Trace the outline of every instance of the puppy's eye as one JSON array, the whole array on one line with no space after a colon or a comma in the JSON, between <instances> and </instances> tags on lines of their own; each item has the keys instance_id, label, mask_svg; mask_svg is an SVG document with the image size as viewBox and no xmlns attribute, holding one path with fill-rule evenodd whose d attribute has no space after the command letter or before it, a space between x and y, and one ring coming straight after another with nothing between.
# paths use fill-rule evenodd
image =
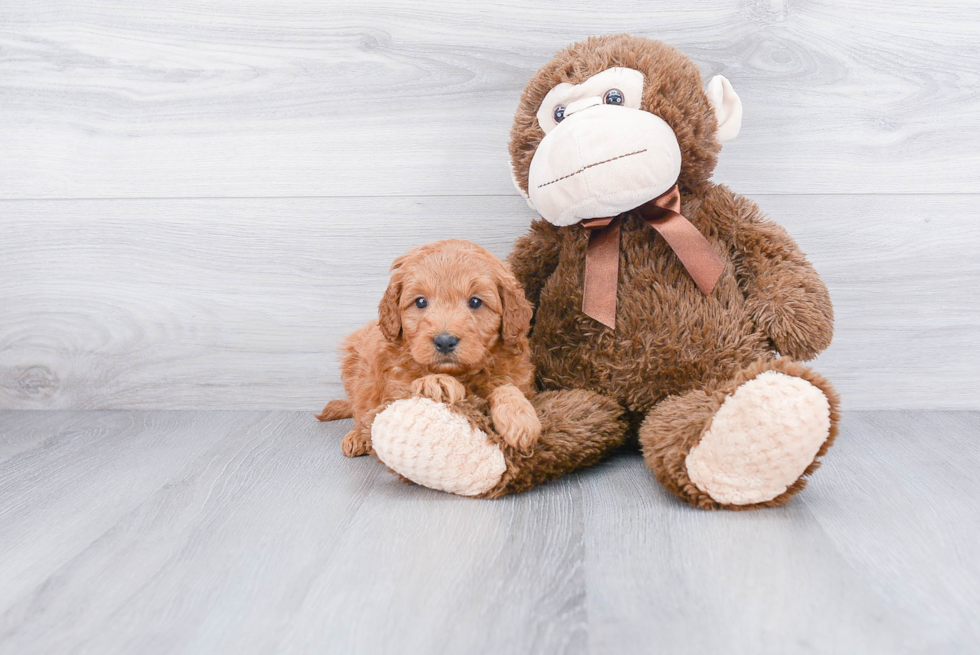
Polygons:
<instances>
[{"instance_id":1,"label":"puppy's eye","mask_svg":"<svg viewBox=\"0 0 980 655\"><path fill-rule=\"evenodd\" d=\"M422 309L426 308L428 305L426 298L420 297L415 300L414 304L417 308Z\"/></svg>"},{"instance_id":2,"label":"puppy's eye","mask_svg":"<svg viewBox=\"0 0 980 655\"><path fill-rule=\"evenodd\" d=\"M611 89L604 95L604 103L610 105L615 105L620 106L624 104L624 97L621 91L617 89Z\"/></svg>"},{"instance_id":3,"label":"puppy's eye","mask_svg":"<svg viewBox=\"0 0 980 655\"><path fill-rule=\"evenodd\" d=\"M563 119L565 114L566 107L562 105L559 105L554 108L553 112L553 116L556 123L560 123Z\"/></svg>"},{"instance_id":4,"label":"puppy's eye","mask_svg":"<svg viewBox=\"0 0 980 655\"><path fill-rule=\"evenodd\" d=\"M483 301L479 298L473 297L468 300L468 307L472 309L478 309L483 306Z\"/></svg>"}]
</instances>

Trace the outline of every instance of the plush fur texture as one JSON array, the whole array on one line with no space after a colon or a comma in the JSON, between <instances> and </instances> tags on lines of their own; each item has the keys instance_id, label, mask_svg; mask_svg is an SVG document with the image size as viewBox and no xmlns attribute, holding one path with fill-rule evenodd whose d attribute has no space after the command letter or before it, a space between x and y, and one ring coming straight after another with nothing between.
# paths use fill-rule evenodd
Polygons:
<instances>
[{"instance_id":1,"label":"plush fur texture","mask_svg":"<svg viewBox=\"0 0 980 655\"><path fill-rule=\"evenodd\" d=\"M838 432L838 398L829 382L795 360L809 360L829 345L833 330L833 311L827 289L786 230L766 219L754 203L709 180L718 155L717 120L695 64L676 50L656 41L622 35L595 38L569 46L536 73L523 93L511 134L510 151L515 182L526 193L530 163L544 134L535 116L543 97L559 82L578 83L615 65L644 73L642 109L660 116L676 134L682 157L679 183L683 213L702 233L726 265L712 294L702 294L668 245L635 215L627 214L622 221L616 329L611 330L581 312L587 230L578 224L558 228L540 219L516 243L507 263L536 308L530 341L539 393L531 400L543 429L540 439L525 454L495 433L483 400L472 397L447 405L504 454L505 470L496 484L479 494L488 498L519 491L593 463L633 438L658 480L677 497L701 508L744 509L782 504L801 489ZM395 458L384 462L399 473L412 463ZM766 389L772 379L780 380L778 392ZM714 424L728 398L736 399ZM688 472L688 456L695 470L696 483ZM706 434L711 434L703 449L696 450Z\"/></svg>"},{"instance_id":2,"label":"plush fur texture","mask_svg":"<svg viewBox=\"0 0 980 655\"><path fill-rule=\"evenodd\" d=\"M639 70L646 75L642 108L663 118L675 132L683 155L680 179L683 214L701 231L725 262L725 269L712 295L701 294L668 245L632 213L623 220L616 329L610 330L581 313L584 265L588 233L580 224L559 228L539 219L517 243L507 261L536 309L531 344L541 390L586 389L616 400L622 405L633 431L642 424L638 435L648 462L663 484L680 497L701 507L745 507L780 504L803 487L803 479L792 482L784 493L758 503L737 505L713 499L689 480L683 460L697 444L725 396L766 369L805 379L826 394L831 422L817 454L825 452L837 430L837 397L827 381L791 360L774 360L774 352L801 360L811 359L831 343L834 312L826 288L787 231L767 219L753 202L709 181L720 147L716 137L717 122L695 64L669 45L621 34L591 39L568 47L537 72L523 93L511 134L510 152L517 184L526 190L529 164L543 135L534 115L548 90L560 82L576 83L615 65ZM817 467L813 459L804 474Z\"/></svg>"},{"instance_id":3,"label":"plush fur texture","mask_svg":"<svg viewBox=\"0 0 980 655\"><path fill-rule=\"evenodd\" d=\"M372 426L372 442L380 460L401 462L400 474L410 481L430 488L466 496L476 496L485 493L496 487L507 468L503 452L488 440L487 434L478 428L469 424L465 418L445 404L419 397L396 401L377 415Z\"/></svg>"},{"instance_id":4,"label":"plush fur texture","mask_svg":"<svg viewBox=\"0 0 980 655\"><path fill-rule=\"evenodd\" d=\"M371 453L371 427L377 413L396 400L422 396L437 402L456 403L471 394L489 400L493 420L505 442L522 451L529 449L540 435L540 424L526 396L532 393L533 372L527 336L532 310L515 278L494 255L467 241L449 240L426 244L397 259L392 266L392 278L379 306L379 317L348 337L343 346L342 378L349 398L330 402L317 418L323 421L354 417L355 427L344 437L342 448L348 457ZM441 334L459 339L451 352L440 352L435 341Z\"/></svg>"},{"instance_id":5,"label":"plush fur texture","mask_svg":"<svg viewBox=\"0 0 980 655\"><path fill-rule=\"evenodd\" d=\"M744 383L728 396L712 418L711 424L685 459L686 472L696 486L721 504L748 505L771 500L781 494L800 477L828 436L830 427L829 401L821 390L801 378L774 371L767 371Z\"/></svg>"},{"instance_id":6,"label":"plush fur texture","mask_svg":"<svg viewBox=\"0 0 980 655\"><path fill-rule=\"evenodd\" d=\"M542 423L542 436L529 454L520 453L498 437L497 442L504 454L507 468L499 484L484 495L491 498L524 491L577 470L597 463L622 445L628 427L622 407L611 399L583 390L538 393L531 401Z\"/></svg>"},{"instance_id":7,"label":"plush fur texture","mask_svg":"<svg viewBox=\"0 0 980 655\"><path fill-rule=\"evenodd\" d=\"M806 477L819 467L818 458L826 453L838 434L839 414L839 398L827 380L803 365L786 358L771 360L760 360L729 379L665 399L647 416L639 430L639 439L644 458L660 482L670 491L687 502L705 509L749 509L782 505L806 486ZM821 391L827 399L830 425L827 436L799 478L788 486L785 491L768 500L744 504L719 502L692 482L687 471L686 457L699 443L720 408L743 384L768 371L775 371L804 380Z\"/></svg>"},{"instance_id":8,"label":"plush fur texture","mask_svg":"<svg viewBox=\"0 0 980 655\"><path fill-rule=\"evenodd\" d=\"M531 341L539 384L544 389L585 388L617 398L633 413L644 415L663 398L730 377L758 359L770 357L773 350L800 359L810 359L829 344L832 334L833 309L826 288L786 231L765 219L754 203L736 196L723 186L711 186L699 197L681 196L685 216L701 231L727 264L711 295L702 294L665 241L633 214L623 222L616 330L609 330L581 312L585 251L589 235L580 225L558 228L539 220L518 242L508 259L527 296L537 307Z\"/></svg>"},{"instance_id":9,"label":"plush fur texture","mask_svg":"<svg viewBox=\"0 0 980 655\"><path fill-rule=\"evenodd\" d=\"M623 443L627 428L622 409L615 401L587 391L575 390L564 392L543 392L530 399L542 426L542 435L528 454L507 443L494 427L489 416L488 402L474 395L450 404L438 404L426 399L413 399L395 402L377 416L372 433L379 459L409 481L435 489L463 495L494 498L528 489L599 461Z\"/></svg>"}]
</instances>

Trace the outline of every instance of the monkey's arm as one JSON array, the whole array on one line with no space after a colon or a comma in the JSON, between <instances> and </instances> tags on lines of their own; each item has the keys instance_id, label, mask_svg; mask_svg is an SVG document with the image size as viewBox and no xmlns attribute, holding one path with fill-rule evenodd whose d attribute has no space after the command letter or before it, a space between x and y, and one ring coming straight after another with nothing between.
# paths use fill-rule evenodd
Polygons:
<instances>
[{"instance_id":1,"label":"monkey's arm","mask_svg":"<svg viewBox=\"0 0 980 655\"><path fill-rule=\"evenodd\" d=\"M798 360L810 360L829 346L833 335L833 309L827 288L796 243L783 227L766 219L756 204L744 197L734 197L739 219L733 226L735 272L747 299L748 307L757 325L765 331L777 352Z\"/></svg>"},{"instance_id":2,"label":"monkey's arm","mask_svg":"<svg viewBox=\"0 0 980 655\"><path fill-rule=\"evenodd\" d=\"M520 284L528 301L536 308L539 302L541 290L549 276L553 273L558 263L560 249L558 228L544 220L537 220L532 223L530 230L516 241L513 249L507 259L508 265Z\"/></svg>"}]
</instances>

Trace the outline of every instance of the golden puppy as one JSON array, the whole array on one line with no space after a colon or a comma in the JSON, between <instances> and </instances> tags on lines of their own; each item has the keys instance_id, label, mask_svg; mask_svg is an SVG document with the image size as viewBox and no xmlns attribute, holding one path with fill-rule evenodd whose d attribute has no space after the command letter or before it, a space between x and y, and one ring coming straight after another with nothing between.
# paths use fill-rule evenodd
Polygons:
<instances>
[{"instance_id":1,"label":"golden puppy","mask_svg":"<svg viewBox=\"0 0 980 655\"><path fill-rule=\"evenodd\" d=\"M350 335L343 344L342 376L348 399L331 401L317 417L322 421L354 417L355 426L343 439L343 452L350 457L372 453L371 428L375 415L396 400L418 396L452 404L473 393L488 400L494 429L511 446L528 452L540 436L541 425L527 397L532 393L533 377L528 338L532 310L515 278L495 256L471 242L448 239L424 245L394 260L390 282L379 306L379 318Z\"/></svg>"}]
</instances>

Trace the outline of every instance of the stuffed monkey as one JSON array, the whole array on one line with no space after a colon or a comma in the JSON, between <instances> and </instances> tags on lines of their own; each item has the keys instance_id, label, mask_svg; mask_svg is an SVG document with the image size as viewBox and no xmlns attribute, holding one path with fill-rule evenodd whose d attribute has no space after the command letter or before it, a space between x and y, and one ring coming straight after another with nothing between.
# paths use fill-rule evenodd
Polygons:
<instances>
[{"instance_id":1,"label":"stuffed monkey","mask_svg":"<svg viewBox=\"0 0 980 655\"><path fill-rule=\"evenodd\" d=\"M717 75L704 87L697 66L675 48L644 38L621 35L592 38L564 49L534 75L524 91L514 120L509 151L515 184L541 218L517 242L507 261L536 310L530 337L539 393L532 400L542 421L543 435L530 453L515 452L495 436L483 410L472 403L448 406L417 399L397 401L378 416L371 434L379 457L394 471L427 487L468 495L492 497L523 490L595 462L622 445L635 441L658 481L678 497L699 507L738 509L781 505L801 489L838 432L838 399L829 382L799 362L812 359L832 341L833 310L826 288L787 231L765 218L755 203L710 180L721 144L739 133L743 106L729 81Z\"/></svg>"}]
</instances>

